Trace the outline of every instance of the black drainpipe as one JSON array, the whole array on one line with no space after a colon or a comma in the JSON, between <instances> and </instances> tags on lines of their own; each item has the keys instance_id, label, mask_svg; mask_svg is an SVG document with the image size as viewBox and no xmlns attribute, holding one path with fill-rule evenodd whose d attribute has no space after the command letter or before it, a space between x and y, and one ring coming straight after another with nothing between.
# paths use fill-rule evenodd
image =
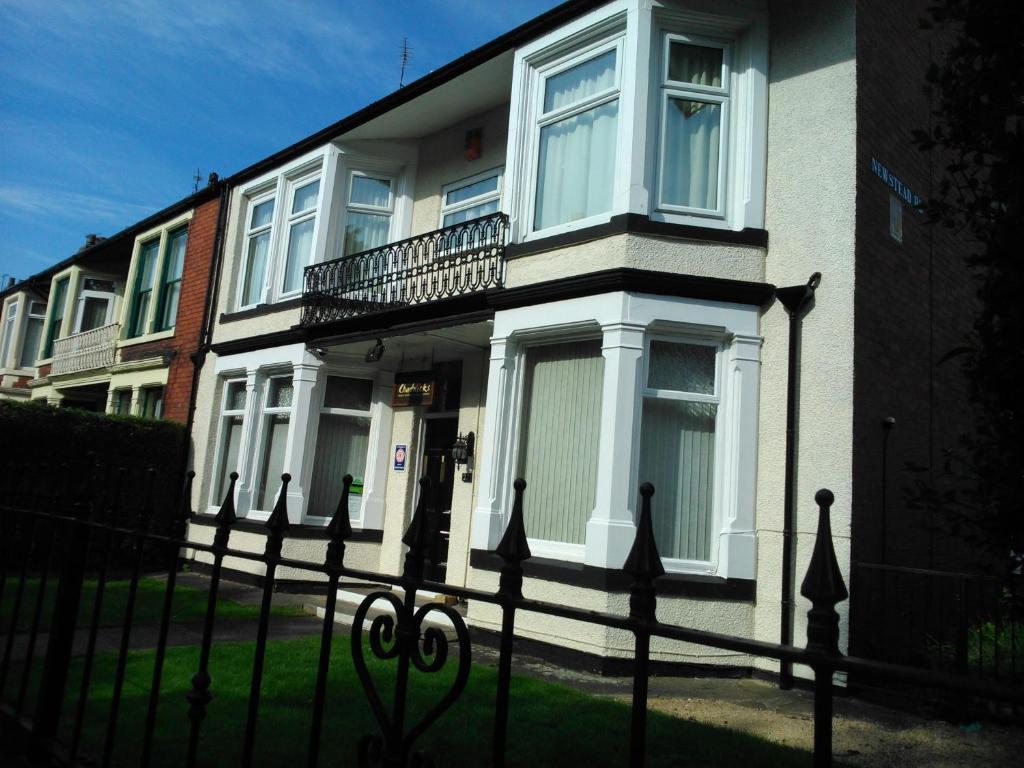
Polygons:
<instances>
[{"instance_id":1,"label":"black drainpipe","mask_svg":"<svg viewBox=\"0 0 1024 768\"><path fill-rule=\"evenodd\" d=\"M809 277L808 284L777 289L776 295L789 316L789 339L787 393L785 476L782 566L781 631L780 644L792 645L794 605L794 542L796 466L799 376L800 368L800 330L802 318L812 306L816 289L820 283L822 273L816 272ZM779 687L788 691L793 685L792 662L781 661Z\"/></svg>"},{"instance_id":2,"label":"black drainpipe","mask_svg":"<svg viewBox=\"0 0 1024 768\"><path fill-rule=\"evenodd\" d=\"M220 285L220 264L222 260L224 230L230 193L230 188L224 181L211 178L210 183L220 185L219 208L209 274L207 283L208 291L203 321L199 333L197 350L192 354L193 370L187 418L185 428L186 439L191 443L191 433L194 420L198 387L201 370L210 347L210 341ZM190 462L191 444L185 450L183 473L187 470Z\"/></svg>"}]
</instances>

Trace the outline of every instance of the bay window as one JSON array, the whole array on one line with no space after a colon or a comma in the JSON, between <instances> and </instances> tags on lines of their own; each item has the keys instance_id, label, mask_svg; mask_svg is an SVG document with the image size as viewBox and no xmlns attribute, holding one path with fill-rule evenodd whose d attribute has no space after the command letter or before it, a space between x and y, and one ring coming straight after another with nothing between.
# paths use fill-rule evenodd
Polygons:
<instances>
[{"instance_id":1,"label":"bay window","mask_svg":"<svg viewBox=\"0 0 1024 768\"><path fill-rule=\"evenodd\" d=\"M317 431L316 449L307 509L310 516L329 517L333 515L341 497L343 477L349 473L353 478L349 500L349 516L355 519L359 518L365 478L370 437L373 381L365 379L328 375L326 380Z\"/></svg>"},{"instance_id":2,"label":"bay window","mask_svg":"<svg viewBox=\"0 0 1024 768\"><path fill-rule=\"evenodd\" d=\"M39 354L43 328L45 321L46 306L44 302L30 301L28 314L23 337L19 364L20 368L29 368L34 366Z\"/></svg>"},{"instance_id":3,"label":"bay window","mask_svg":"<svg viewBox=\"0 0 1024 768\"><path fill-rule=\"evenodd\" d=\"M662 78L660 89L660 152L658 172L658 209L686 213L706 213L722 215L724 211L723 181L726 164L730 86L729 46L697 38L668 34L664 35Z\"/></svg>"},{"instance_id":4,"label":"bay window","mask_svg":"<svg viewBox=\"0 0 1024 768\"><path fill-rule=\"evenodd\" d=\"M642 391L642 408L638 474L641 481L652 482L657 491L652 500L652 514L657 545L662 558L696 561L710 561L715 492L716 425L720 398L717 380L718 349L711 343L650 339L647 349L645 386Z\"/></svg>"},{"instance_id":5,"label":"bay window","mask_svg":"<svg viewBox=\"0 0 1024 768\"><path fill-rule=\"evenodd\" d=\"M395 202L394 189L395 180L391 177L380 175L372 175L359 171L353 171L350 176L350 181L342 255L349 255L380 247L388 243L390 239L391 225Z\"/></svg>"},{"instance_id":6,"label":"bay window","mask_svg":"<svg viewBox=\"0 0 1024 768\"><path fill-rule=\"evenodd\" d=\"M532 230L537 231L611 212L614 185L619 104L621 46L616 40L559 62L543 72L536 118L537 168Z\"/></svg>"},{"instance_id":7,"label":"bay window","mask_svg":"<svg viewBox=\"0 0 1024 768\"><path fill-rule=\"evenodd\" d=\"M441 227L448 227L498 212L501 194L502 174L501 169L493 169L466 179L446 185L442 188Z\"/></svg>"},{"instance_id":8,"label":"bay window","mask_svg":"<svg viewBox=\"0 0 1024 768\"><path fill-rule=\"evenodd\" d=\"M281 476L283 472L290 425L293 388L291 375L271 376L267 381L262 427L262 451L259 464L258 483L254 506L256 510L268 512L272 510L280 488Z\"/></svg>"},{"instance_id":9,"label":"bay window","mask_svg":"<svg viewBox=\"0 0 1024 768\"><path fill-rule=\"evenodd\" d=\"M310 263L313 245L313 238L316 221L317 203L319 195L320 180L316 179L299 185L293 184L290 210L287 222L287 240L286 255L282 285L282 294L294 293L302 288L303 269Z\"/></svg>"},{"instance_id":10,"label":"bay window","mask_svg":"<svg viewBox=\"0 0 1024 768\"><path fill-rule=\"evenodd\" d=\"M523 355L522 408L519 423L519 447L516 475L529 478L530 502L525 509L526 529L532 539L572 545L584 545L586 525L595 504L597 454L599 439L603 368L600 339L589 339L528 347Z\"/></svg>"},{"instance_id":11,"label":"bay window","mask_svg":"<svg viewBox=\"0 0 1024 768\"><path fill-rule=\"evenodd\" d=\"M8 358L12 351L13 342L15 337L15 331L17 322L19 301L12 301L7 306L6 313L4 319L2 333L2 343L0 343L0 368L7 367Z\"/></svg>"},{"instance_id":12,"label":"bay window","mask_svg":"<svg viewBox=\"0 0 1024 768\"><path fill-rule=\"evenodd\" d=\"M218 505L222 502L230 485L230 473L239 471L241 450L247 398L246 380L226 381L221 410L221 418L218 454L214 478L212 503Z\"/></svg>"},{"instance_id":13,"label":"bay window","mask_svg":"<svg viewBox=\"0 0 1024 768\"><path fill-rule=\"evenodd\" d=\"M240 306L256 305L263 299L270 250L275 201L274 196L264 197L250 201L247 222L244 275L242 284Z\"/></svg>"}]
</instances>

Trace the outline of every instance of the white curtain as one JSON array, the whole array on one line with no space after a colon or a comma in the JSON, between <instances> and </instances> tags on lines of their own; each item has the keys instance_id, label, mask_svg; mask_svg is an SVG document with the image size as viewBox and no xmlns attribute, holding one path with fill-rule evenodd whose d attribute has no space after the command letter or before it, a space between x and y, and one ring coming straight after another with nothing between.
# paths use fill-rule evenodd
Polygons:
<instances>
[{"instance_id":1,"label":"white curtain","mask_svg":"<svg viewBox=\"0 0 1024 768\"><path fill-rule=\"evenodd\" d=\"M38 356L43 327L44 322L42 318L34 318L30 317L27 322L20 364L20 368L33 367Z\"/></svg>"},{"instance_id":2,"label":"white curtain","mask_svg":"<svg viewBox=\"0 0 1024 768\"><path fill-rule=\"evenodd\" d=\"M267 231L250 238L246 266L246 272L243 290L243 305L249 305L257 303L262 295L271 232Z\"/></svg>"},{"instance_id":3,"label":"white curtain","mask_svg":"<svg viewBox=\"0 0 1024 768\"><path fill-rule=\"evenodd\" d=\"M674 42L670 45L668 79L677 82L685 82L714 87L722 87L723 49Z\"/></svg>"},{"instance_id":4,"label":"white curtain","mask_svg":"<svg viewBox=\"0 0 1024 768\"><path fill-rule=\"evenodd\" d=\"M390 215L349 211L345 231L344 255L353 254L383 246L388 242L390 227Z\"/></svg>"},{"instance_id":5,"label":"white curtain","mask_svg":"<svg viewBox=\"0 0 1024 768\"><path fill-rule=\"evenodd\" d=\"M218 488L218 494L214 502L218 505L222 502L227 492L230 482L230 472L237 471L242 432L243 420L242 416L233 416L224 421L223 454L219 475Z\"/></svg>"},{"instance_id":6,"label":"white curtain","mask_svg":"<svg viewBox=\"0 0 1024 768\"><path fill-rule=\"evenodd\" d=\"M663 202L674 205L715 210L718 206L718 187L721 121L721 104L669 97L667 104L663 193Z\"/></svg>"},{"instance_id":7,"label":"white curtain","mask_svg":"<svg viewBox=\"0 0 1024 768\"><path fill-rule=\"evenodd\" d=\"M652 482L656 490L652 502L653 523L658 550L663 557L705 561L710 559L711 532L713 500L716 404L649 398L644 400L639 470L639 482Z\"/></svg>"},{"instance_id":8,"label":"white curtain","mask_svg":"<svg viewBox=\"0 0 1024 768\"><path fill-rule=\"evenodd\" d=\"M356 485L361 486L364 477L371 418L323 413L320 417L315 458L307 514L326 517L333 515L342 493L342 479L347 473L352 475ZM353 494L350 498L349 512L358 514L361 497Z\"/></svg>"},{"instance_id":9,"label":"white curtain","mask_svg":"<svg viewBox=\"0 0 1024 768\"><path fill-rule=\"evenodd\" d=\"M603 371L600 340L532 347L527 351L524 369L524 397L517 476L523 476L529 485L524 510L527 535L531 538L578 544L585 543L586 524L595 505L596 479Z\"/></svg>"},{"instance_id":10,"label":"white curtain","mask_svg":"<svg viewBox=\"0 0 1024 768\"><path fill-rule=\"evenodd\" d=\"M289 292L297 290L302 287L303 271L309 263L312 247L315 219L311 218L291 226L289 235L283 292Z\"/></svg>"},{"instance_id":11,"label":"white curtain","mask_svg":"<svg viewBox=\"0 0 1024 768\"><path fill-rule=\"evenodd\" d=\"M547 79L545 83L544 113L573 104L602 91L612 88L615 84L616 50L613 49Z\"/></svg>"}]
</instances>

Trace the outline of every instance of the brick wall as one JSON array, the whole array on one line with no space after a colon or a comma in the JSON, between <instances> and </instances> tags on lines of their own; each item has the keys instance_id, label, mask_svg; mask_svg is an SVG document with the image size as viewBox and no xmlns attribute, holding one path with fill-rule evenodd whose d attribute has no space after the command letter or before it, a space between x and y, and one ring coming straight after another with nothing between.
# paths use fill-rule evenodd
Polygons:
<instances>
[{"instance_id":1,"label":"brick wall","mask_svg":"<svg viewBox=\"0 0 1024 768\"><path fill-rule=\"evenodd\" d=\"M858 2L857 7L858 139L856 281L855 310L853 560L940 569L967 569L972 554L924 511L910 508L916 480L941 470L945 449L953 447L970 425L970 409L965 382L956 363L938 363L946 352L963 344L975 313L974 285L963 262L967 247L942 226L934 226L904 202L902 244L889 236L891 188L874 172L872 159L883 164L916 194L927 200L938 186L945 164L938 152L920 152L910 143L912 129L929 129L931 107L924 76L930 58L937 58L944 42L934 33L917 29L928 0L911 0L905 3ZM883 419L892 416L897 421L889 436L887 497L883 514L882 473ZM909 471L910 464L926 468L924 475ZM851 605L856 626L858 605L854 594Z\"/></svg>"},{"instance_id":2,"label":"brick wall","mask_svg":"<svg viewBox=\"0 0 1024 768\"><path fill-rule=\"evenodd\" d=\"M171 356L164 402L164 417L182 423L187 421L193 371L192 355L197 351L209 289L209 271L213 254L220 200L216 197L195 208L190 224L174 338L165 342L159 341L139 346L149 348L148 355L160 353Z\"/></svg>"}]
</instances>

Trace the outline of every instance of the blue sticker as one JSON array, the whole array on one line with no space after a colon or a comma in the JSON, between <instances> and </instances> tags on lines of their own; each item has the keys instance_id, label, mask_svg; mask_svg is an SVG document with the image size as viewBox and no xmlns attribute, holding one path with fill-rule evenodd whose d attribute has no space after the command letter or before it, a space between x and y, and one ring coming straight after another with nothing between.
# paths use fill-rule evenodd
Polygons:
<instances>
[{"instance_id":1,"label":"blue sticker","mask_svg":"<svg viewBox=\"0 0 1024 768\"><path fill-rule=\"evenodd\" d=\"M403 444L396 444L394 452L394 471L405 471L407 456L407 445Z\"/></svg>"}]
</instances>

